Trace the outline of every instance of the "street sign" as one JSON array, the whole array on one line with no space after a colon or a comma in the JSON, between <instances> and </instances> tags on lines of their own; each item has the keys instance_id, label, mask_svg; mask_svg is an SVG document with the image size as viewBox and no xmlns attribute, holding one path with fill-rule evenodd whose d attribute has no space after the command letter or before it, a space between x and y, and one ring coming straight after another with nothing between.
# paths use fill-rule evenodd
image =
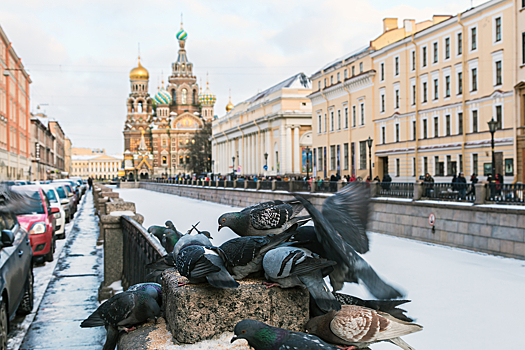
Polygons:
<instances>
[{"instance_id":1,"label":"street sign","mask_svg":"<svg viewBox=\"0 0 525 350\"><path fill-rule=\"evenodd\" d=\"M436 219L434 214L432 212L429 216L428 221L430 226L434 226L435 225L435 221Z\"/></svg>"},{"instance_id":2,"label":"street sign","mask_svg":"<svg viewBox=\"0 0 525 350\"><path fill-rule=\"evenodd\" d=\"M266 172L268 170L268 166L266 165L264 165L263 168Z\"/></svg>"}]
</instances>

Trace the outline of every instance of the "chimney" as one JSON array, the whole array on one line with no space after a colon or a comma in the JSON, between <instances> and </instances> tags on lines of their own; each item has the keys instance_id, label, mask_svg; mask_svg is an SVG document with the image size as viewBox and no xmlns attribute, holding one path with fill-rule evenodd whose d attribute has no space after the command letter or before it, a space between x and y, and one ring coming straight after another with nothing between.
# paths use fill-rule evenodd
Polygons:
<instances>
[{"instance_id":1,"label":"chimney","mask_svg":"<svg viewBox=\"0 0 525 350\"><path fill-rule=\"evenodd\" d=\"M404 30L405 28L405 33L407 33L408 34L414 32L416 28L415 24L415 20L411 19L405 19L403 22Z\"/></svg>"},{"instance_id":2,"label":"chimney","mask_svg":"<svg viewBox=\"0 0 525 350\"><path fill-rule=\"evenodd\" d=\"M397 29L398 27L398 19L396 18L384 18L383 21L383 33L393 29Z\"/></svg>"}]
</instances>

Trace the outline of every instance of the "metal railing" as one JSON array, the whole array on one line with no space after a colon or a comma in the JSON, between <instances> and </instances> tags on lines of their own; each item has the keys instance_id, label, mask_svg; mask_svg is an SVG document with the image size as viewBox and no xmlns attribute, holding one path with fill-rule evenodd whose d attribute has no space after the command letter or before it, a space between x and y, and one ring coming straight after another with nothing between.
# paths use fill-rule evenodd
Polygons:
<instances>
[{"instance_id":1,"label":"metal railing","mask_svg":"<svg viewBox=\"0 0 525 350\"><path fill-rule=\"evenodd\" d=\"M486 201L494 202L504 204L525 204L525 184L505 184L491 183L486 185Z\"/></svg>"},{"instance_id":2,"label":"metal railing","mask_svg":"<svg viewBox=\"0 0 525 350\"><path fill-rule=\"evenodd\" d=\"M272 190L272 181L260 181L259 189L262 190Z\"/></svg>"},{"instance_id":3,"label":"metal railing","mask_svg":"<svg viewBox=\"0 0 525 350\"><path fill-rule=\"evenodd\" d=\"M292 184L292 191L295 192L311 192L311 185L309 181L294 181Z\"/></svg>"},{"instance_id":4,"label":"metal railing","mask_svg":"<svg viewBox=\"0 0 525 350\"><path fill-rule=\"evenodd\" d=\"M330 193L334 193L337 192L337 188L338 182L334 181L321 181L323 182L318 181L316 184L316 192Z\"/></svg>"},{"instance_id":5,"label":"metal railing","mask_svg":"<svg viewBox=\"0 0 525 350\"><path fill-rule=\"evenodd\" d=\"M275 190L285 191L289 191L289 182L287 181L276 181L275 184Z\"/></svg>"},{"instance_id":6,"label":"metal railing","mask_svg":"<svg viewBox=\"0 0 525 350\"><path fill-rule=\"evenodd\" d=\"M251 189L256 189L257 187L257 181L247 181L246 183L246 187L244 188Z\"/></svg>"},{"instance_id":7,"label":"metal railing","mask_svg":"<svg viewBox=\"0 0 525 350\"><path fill-rule=\"evenodd\" d=\"M139 224L131 218L127 216L121 216L121 222L123 237L123 266L122 285L124 290L135 284L145 282L145 278L148 272L145 266L148 264L158 260L167 253L159 242L148 233L143 226Z\"/></svg>"},{"instance_id":8,"label":"metal railing","mask_svg":"<svg viewBox=\"0 0 525 350\"><path fill-rule=\"evenodd\" d=\"M414 183L410 183L388 182L384 182L379 184L379 190L377 195L381 197L387 197L408 198L413 198L414 188Z\"/></svg>"},{"instance_id":9,"label":"metal railing","mask_svg":"<svg viewBox=\"0 0 525 350\"><path fill-rule=\"evenodd\" d=\"M471 191L473 185L462 183L455 184L447 183L426 183L426 182L422 184L423 191L422 198L430 199L434 200L467 201L475 201L475 191Z\"/></svg>"}]
</instances>

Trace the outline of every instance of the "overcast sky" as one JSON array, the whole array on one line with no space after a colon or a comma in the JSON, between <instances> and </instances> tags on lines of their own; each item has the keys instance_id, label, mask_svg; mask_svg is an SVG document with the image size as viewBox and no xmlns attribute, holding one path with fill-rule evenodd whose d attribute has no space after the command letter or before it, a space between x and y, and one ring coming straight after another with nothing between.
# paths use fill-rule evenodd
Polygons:
<instances>
[{"instance_id":1,"label":"overcast sky","mask_svg":"<svg viewBox=\"0 0 525 350\"><path fill-rule=\"evenodd\" d=\"M186 46L189 60L194 63L194 72L204 87L208 71L211 91L217 95L215 114L222 117L228 99L228 88L232 89L232 100L235 104L299 72L310 75L330 61L364 46L382 33L382 18L387 17L398 17L400 27L404 18L415 19L419 22L431 18L433 14L456 14L470 8L471 0L444 0L436 1L404 0L294 0L236 1L115 0L1 0L0 23L31 77L31 112L40 104L48 116L57 120L76 147L105 148L108 153L123 153L122 130L126 115L126 100L129 93L129 71L136 66L139 42L143 65L150 71L149 93L155 95L160 79L166 81L177 55L178 45L174 35L180 28L181 12L184 17L184 28L188 34ZM474 7L485 1L474 0Z\"/></svg>"}]
</instances>

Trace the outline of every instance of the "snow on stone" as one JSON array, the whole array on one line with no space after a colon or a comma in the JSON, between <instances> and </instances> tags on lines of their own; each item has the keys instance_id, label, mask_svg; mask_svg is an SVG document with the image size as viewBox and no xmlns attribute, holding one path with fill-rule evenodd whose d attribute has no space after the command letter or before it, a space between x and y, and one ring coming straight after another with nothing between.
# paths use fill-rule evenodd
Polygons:
<instances>
[{"instance_id":1,"label":"snow on stone","mask_svg":"<svg viewBox=\"0 0 525 350\"><path fill-rule=\"evenodd\" d=\"M371 249L364 257L382 278L393 285L401 288L412 302L401 306L424 327L423 331L402 338L416 349L441 350L444 346L452 349L484 349L489 344L495 344L502 349L516 349L522 347L522 315L525 310L525 261L499 257L370 232ZM122 199L136 203L137 212L145 216L145 227L155 224L163 225L166 220L172 220L179 230L185 232L194 224L200 220L199 229L209 230L214 238L213 242L216 246L228 239L238 237L226 227L217 234L217 219L223 213L240 209L225 205L139 189L117 189ZM363 286L346 283L343 292L363 298L373 298ZM386 343L373 344L373 350L393 350L394 345Z\"/></svg>"}]
</instances>

